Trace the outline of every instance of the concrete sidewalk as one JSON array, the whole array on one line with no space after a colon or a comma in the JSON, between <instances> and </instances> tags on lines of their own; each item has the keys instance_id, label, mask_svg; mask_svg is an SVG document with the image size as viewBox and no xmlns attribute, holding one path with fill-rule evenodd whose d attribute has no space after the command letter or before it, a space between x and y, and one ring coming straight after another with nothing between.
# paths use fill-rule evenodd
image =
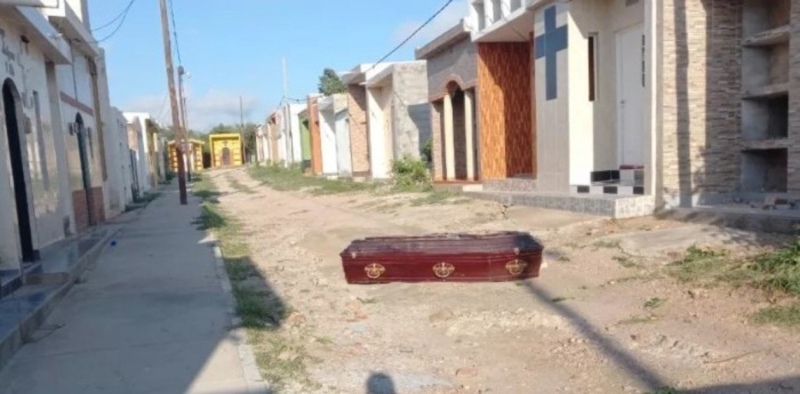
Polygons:
<instances>
[{"instance_id":1,"label":"concrete sidewalk","mask_svg":"<svg viewBox=\"0 0 800 394\"><path fill-rule=\"evenodd\" d=\"M198 200L192 198L189 206L179 206L176 188L171 187L139 215L124 225L115 245L105 251L84 283L78 284L49 317L42 330L23 347L0 374L0 393L212 393L229 394L268 392L256 374L240 330L232 330L233 299L223 284L228 280L215 261L210 244L192 222L199 214Z\"/></svg>"}]
</instances>

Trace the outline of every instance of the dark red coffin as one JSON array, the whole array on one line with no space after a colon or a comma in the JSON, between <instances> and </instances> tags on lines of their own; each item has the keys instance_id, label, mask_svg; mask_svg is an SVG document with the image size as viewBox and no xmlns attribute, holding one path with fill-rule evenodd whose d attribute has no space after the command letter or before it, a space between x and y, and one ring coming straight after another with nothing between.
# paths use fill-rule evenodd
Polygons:
<instances>
[{"instance_id":1,"label":"dark red coffin","mask_svg":"<svg viewBox=\"0 0 800 394\"><path fill-rule=\"evenodd\" d=\"M354 241L340 254L347 282L353 284L364 284L398 282L431 282L435 281L456 282L489 282L506 281L538 277L541 265L543 246L529 234L520 232L504 232L484 235L458 234L438 234L410 237L375 237Z\"/></svg>"}]
</instances>

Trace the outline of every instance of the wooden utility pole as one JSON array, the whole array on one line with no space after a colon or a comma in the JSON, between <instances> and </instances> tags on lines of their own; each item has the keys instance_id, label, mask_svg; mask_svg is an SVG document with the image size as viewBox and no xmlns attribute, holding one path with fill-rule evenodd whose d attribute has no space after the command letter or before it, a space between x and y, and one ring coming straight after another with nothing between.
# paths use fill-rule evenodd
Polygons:
<instances>
[{"instance_id":1,"label":"wooden utility pole","mask_svg":"<svg viewBox=\"0 0 800 394\"><path fill-rule=\"evenodd\" d=\"M185 74L185 69L179 65L178 70L178 89L181 123L185 139L185 143L184 147L189 149L180 156L181 161L183 159L188 181L191 181L192 177L191 155L193 154L193 148L189 140L188 129L188 124L186 116L186 103L184 93L183 79Z\"/></svg>"},{"instance_id":2,"label":"wooden utility pole","mask_svg":"<svg viewBox=\"0 0 800 394\"><path fill-rule=\"evenodd\" d=\"M178 171L178 175L180 198L180 202L183 206L188 204L186 185L186 171L183 159L182 161L184 147L183 145L186 140L186 136L181 124L180 114L176 92L169 27L166 0L160 0L161 18L167 76L171 107L173 126L176 141L175 145Z\"/></svg>"},{"instance_id":3,"label":"wooden utility pole","mask_svg":"<svg viewBox=\"0 0 800 394\"><path fill-rule=\"evenodd\" d=\"M241 141L242 159L242 163L244 165L247 152L246 147L244 135L245 133L244 127L243 106L243 100L241 94L239 98L240 104L240 137Z\"/></svg>"}]
</instances>

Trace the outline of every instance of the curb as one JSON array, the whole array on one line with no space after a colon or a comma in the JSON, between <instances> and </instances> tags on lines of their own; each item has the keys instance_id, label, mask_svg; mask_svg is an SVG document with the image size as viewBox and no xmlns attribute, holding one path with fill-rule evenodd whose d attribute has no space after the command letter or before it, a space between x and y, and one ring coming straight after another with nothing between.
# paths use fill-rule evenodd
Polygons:
<instances>
[{"instance_id":1,"label":"curb","mask_svg":"<svg viewBox=\"0 0 800 394\"><path fill-rule=\"evenodd\" d=\"M227 274L221 251L218 245L214 244L212 248L217 274L223 292L226 296L231 316L231 334L237 344L237 348L242 365L243 374L250 393L270 393L269 385L264 380L257 365L255 357L252 348L247 341L247 334L244 328L240 327L241 323L240 318L236 316L235 309L236 302L230 280Z\"/></svg>"}]
</instances>

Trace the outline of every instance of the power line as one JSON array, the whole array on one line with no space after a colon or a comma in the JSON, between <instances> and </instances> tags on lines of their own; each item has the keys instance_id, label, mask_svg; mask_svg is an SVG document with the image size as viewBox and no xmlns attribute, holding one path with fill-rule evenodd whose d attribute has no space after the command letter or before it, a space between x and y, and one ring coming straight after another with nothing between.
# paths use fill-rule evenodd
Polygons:
<instances>
[{"instance_id":1,"label":"power line","mask_svg":"<svg viewBox=\"0 0 800 394\"><path fill-rule=\"evenodd\" d=\"M443 12L452 4L454 0L448 0L438 11L427 20L418 28L399 44L386 55L377 62L372 66L371 70L375 68L381 63L392 55L396 52L412 39L417 34Z\"/></svg>"},{"instance_id":2,"label":"power line","mask_svg":"<svg viewBox=\"0 0 800 394\"><path fill-rule=\"evenodd\" d=\"M99 27L92 29L93 32L101 30L113 24L121 18L123 18L134 4L136 0L131 0L125 8L113 19L107 23Z\"/></svg>"},{"instance_id":3,"label":"power line","mask_svg":"<svg viewBox=\"0 0 800 394\"><path fill-rule=\"evenodd\" d=\"M171 20L173 28L173 34L175 42L176 53L178 61L178 65L182 65L182 61L180 47L179 43L177 30L173 6L173 1L169 0L169 9L171 17Z\"/></svg>"},{"instance_id":4,"label":"power line","mask_svg":"<svg viewBox=\"0 0 800 394\"><path fill-rule=\"evenodd\" d=\"M110 34L103 38L95 41L96 45L97 44L101 43L111 38L121 29L125 22L130 11L131 7L129 5L129 7L125 9L121 17L119 24ZM132 0L131 5L132 5L135 0Z\"/></svg>"}]
</instances>

